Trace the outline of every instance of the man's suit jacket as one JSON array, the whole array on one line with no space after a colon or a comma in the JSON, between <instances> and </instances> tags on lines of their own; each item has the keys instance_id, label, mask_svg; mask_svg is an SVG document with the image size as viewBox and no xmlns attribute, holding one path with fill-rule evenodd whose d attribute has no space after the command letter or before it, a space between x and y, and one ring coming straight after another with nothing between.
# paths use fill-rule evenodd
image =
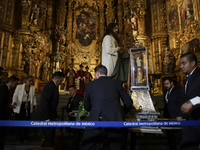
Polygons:
<instances>
[{"instance_id":1,"label":"man's suit jacket","mask_svg":"<svg viewBox=\"0 0 200 150\"><path fill-rule=\"evenodd\" d=\"M169 96L168 97L168 101L167 103L165 99L166 93L165 91L164 96L164 117L169 118L174 118L174 119L179 116L182 117L183 117L183 114L181 112L181 106L184 102L184 100L181 93L182 93L181 88L173 87L173 89L171 91Z\"/></svg>"},{"instance_id":2,"label":"man's suit jacket","mask_svg":"<svg viewBox=\"0 0 200 150\"><path fill-rule=\"evenodd\" d=\"M44 87L42 91L40 101L39 106L36 111L34 115L33 120L47 120L49 119L55 121L57 117L57 107L59 100L59 95L58 88L53 81L49 81Z\"/></svg>"},{"instance_id":3,"label":"man's suit jacket","mask_svg":"<svg viewBox=\"0 0 200 150\"><path fill-rule=\"evenodd\" d=\"M185 101L187 101L197 96L199 96L200 98L200 68L198 67L197 67L192 74L188 81L186 92L186 95L185 92L185 85L183 86L182 91L183 94L185 98ZM200 104L198 104L194 106L193 107L188 113L188 118L189 116L188 120L189 119L195 120L200 119Z\"/></svg>"},{"instance_id":4,"label":"man's suit jacket","mask_svg":"<svg viewBox=\"0 0 200 150\"><path fill-rule=\"evenodd\" d=\"M121 82L114 80L104 76L90 82L86 85L86 93L84 106L86 110L90 111L90 114L88 118L89 121L99 121L99 117L101 117L103 121L123 121L125 120L124 115L124 113L127 113L130 109L131 108L133 103L130 97L123 88ZM120 102L120 98L121 98L124 104L124 112Z\"/></svg>"},{"instance_id":5,"label":"man's suit jacket","mask_svg":"<svg viewBox=\"0 0 200 150\"><path fill-rule=\"evenodd\" d=\"M4 85L0 86L0 120L4 120L8 119L8 110L9 96L9 90L7 85L6 84L2 84Z\"/></svg>"},{"instance_id":6,"label":"man's suit jacket","mask_svg":"<svg viewBox=\"0 0 200 150\"><path fill-rule=\"evenodd\" d=\"M76 94L73 98L73 99L72 101L72 97L70 97L66 108L68 113L72 112L72 110L78 110L80 100L81 101L83 101L83 95L81 94L76 93Z\"/></svg>"}]
</instances>

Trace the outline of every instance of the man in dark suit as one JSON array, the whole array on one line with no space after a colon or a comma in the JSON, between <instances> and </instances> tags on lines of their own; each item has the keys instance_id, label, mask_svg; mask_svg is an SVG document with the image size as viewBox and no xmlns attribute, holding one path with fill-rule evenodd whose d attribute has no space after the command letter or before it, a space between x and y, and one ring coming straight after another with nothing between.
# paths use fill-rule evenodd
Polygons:
<instances>
[{"instance_id":1,"label":"man in dark suit","mask_svg":"<svg viewBox=\"0 0 200 150\"><path fill-rule=\"evenodd\" d=\"M74 112L72 111L74 110L78 110L79 106L79 103L81 100L82 102L84 97L83 94L81 94L77 93L76 87L74 85L70 85L72 86L69 86L69 92L71 96L69 99L69 101L67 105L67 111L69 115L69 121L76 121L76 116ZM72 129L73 135L73 150L79 150L80 145L81 135L82 130L80 129L74 129L76 128Z\"/></svg>"},{"instance_id":2,"label":"man in dark suit","mask_svg":"<svg viewBox=\"0 0 200 150\"><path fill-rule=\"evenodd\" d=\"M91 113L90 114L88 118L89 121L124 121L125 119L124 114L129 112L129 111L133 104L132 100L123 88L121 82L106 77L107 73L107 69L104 65L100 65L95 68L95 76L96 80L89 82L86 87L86 93L84 106L86 110L87 110ZM124 149L126 128L91 128L89 127L85 129L83 137L81 150L95 150L99 149L100 145L105 138L108 140L111 150L122 150ZM120 103L120 98L121 98L124 104L124 108L123 109Z\"/></svg>"},{"instance_id":3,"label":"man in dark suit","mask_svg":"<svg viewBox=\"0 0 200 150\"><path fill-rule=\"evenodd\" d=\"M9 106L9 98L10 90L15 88L17 85L19 80L16 76L12 76L9 78L8 79L7 83L2 85L1 87L0 85L0 120L7 120L9 116L8 117L9 113L9 107L13 107L11 106ZM4 127L0 127L0 149L3 150L4 148L4 143L6 135L6 128Z\"/></svg>"},{"instance_id":4,"label":"man in dark suit","mask_svg":"<svg viewBox=\"0 0 200 150\"><path fill-rule=\"evenodd\" d=\"M181 88L178 88L174 86L174 83L172 78L170 77L165 77L163 80L163 84L165 89L167 90L164 94L164 117L166 118L179 120L179 121L183 119L183 115L181 111L181 105L184 103L181 92ZM180 133L176 130L166 130L166 133L168 137L168 143L169 141L168 147L169 145L169 150L175 150L177 149L176 140L176 133L179 136Z\"/></svg>"},{"instance_id":5,"label":"man in dark suit","mask_svg":"<svg viewBox=\"0 0 200 150\"><path fill-rule=\"evenodd\" d=\"M83 94L81 94L77 93L77 91L75 85L71 85L70 87L69 85L69 93L71 97L69 99L67 106L67 111L69 115L69 121L75 121L75 116L74 116L75 114L71 111L76 110L78 110L80 100L81 101L83 101Z\"/></svg>"},{"instance_id":6,"label":"man in dark suit","mask_svg":"<svg viewBox=\"0 0 200 150\"><path fill-rule=\"evenodd\" d=\"M39 106L36 111L34 115L33 120L38 120L51 121L55 121L57 118L57 106L59 102L59 97L58 86L62 83L64 76L65 75L61 72L55 72L52 77L52 81L48 82L44 87L41 94L40 102ZM53 127L43 127L42 129L44 136L45 139L43 143L42 142L42 147L52 147L55 135L55 128Z\"/></svg>"},{"instance_id":7,"label":"man in dark suit","mask_svg":"<svg viewBox=\"0 0 200 150\"><path fill-rule=\"evenodd\" d=\"M185 98L185 102L181 107L182 112L186 114L186 119L189 120L200 120L200 69L197 65L197 58L195 54L188 52L180 56L180 67L182 70L185 75L186 73L186 79L187 77L185 84L182 89L182 92ZM200 126L187 126L183 128L181 147L182 150L197 150L200 143Z\"/></svg>"}]
</instances>

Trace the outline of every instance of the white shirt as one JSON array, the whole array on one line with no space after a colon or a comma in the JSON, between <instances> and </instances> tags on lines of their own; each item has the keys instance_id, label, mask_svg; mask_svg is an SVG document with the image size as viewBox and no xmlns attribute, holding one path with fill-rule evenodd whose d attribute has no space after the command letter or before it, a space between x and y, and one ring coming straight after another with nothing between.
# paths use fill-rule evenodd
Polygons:
<instances>
[{"instance_id":1,"label":"white shirt","mask_svg":"<svg viewBox=\"0 0 200 150\"><path fill-rule=\"evenodd\" d=\"M169 90L168 91L165 96L165 99L168 104L168 97L167 99L168 92L170 94L172 90L174 87L174 86Z\"/></svg>"},{"instance_id":2,"label":"white shirt","mask_svg":"<svg viewBox=\"0 0 200 150\"><path fill-rule=\"evenodd\" d=\"M193 105L200 104L200 97L198 96L195 97L191 99L190 100L190 101ZM186 81L185 88L185 92L187 88L187 85L188 81ZM192 75L193 73L197 67L195 68L194 69L189 75Z\"/></svg>"},{"instance_id":3,"label":"white shirt","mask_svg":"<svg viewBox=\"0 0 200 150\"><path fill-rule=\"evenodd\" d=\"M54 82L53 78L52 80L56 86L58 85Z\"/></svg>"},{"instance_id":4,"label":"white shirt","mask_svg":"<svg viewBox=\"0 0 200 150\"><path fill-rule=\"evenodd\" d=\"M6 84L8 88L9 91L10 89L10 88L7 83Z\"/></svg>"},{"instance_id":5,"label":"white shirt","mask_svg":"<svg viewBox=\"0 0 200 150\"><path fill-rule=\"evenodd\" d=\"M25 90L24 90L22 98L22 102L25 102L30 101L30 97L28 96L29 92L28 95Z\"/></svg>"},{"instance_id":6,"label":"white shirt","mask_svg":"<svg viewBox=\"0 0 200 150\"><path fill-rule=\"evenodd\" d=\"M103 40L102 45L102 65L104 65L107 69L108 73L107 71L107 76L111 76L113 72L117 62L118 58L118 53L117 42L113 36L107 35L106 35Z\"/></svg>"},{"instance_id":7,"label":"white shirt","mask_svg":"<svg viewBox=\"0 0 200 150\"><path fill-rule=\"evenodd\" d=\"M185 84L185 96L186 94L187 87L188 81L189 79L188 79ZM194 71L196 68L197 67L195 67L192 72L188 75L186 75L186 77L191 76Z\"/></svg>"}]
</instances>

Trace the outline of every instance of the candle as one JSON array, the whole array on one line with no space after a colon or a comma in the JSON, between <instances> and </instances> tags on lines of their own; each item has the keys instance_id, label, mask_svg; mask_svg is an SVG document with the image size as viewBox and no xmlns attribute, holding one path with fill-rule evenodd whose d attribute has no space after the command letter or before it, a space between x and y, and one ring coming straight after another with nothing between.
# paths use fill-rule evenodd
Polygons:
<instances>
[{"instance_id":1,"label":"candle","mask_svg":"<svg viewBox=\"0 0 200 150\"><path fill-rule=\"evenodd\" d=\"M3 49L1 49L1 53L0 60L0 66L2 66L3 53Z\"/></svg>"},{"instance_id":2,"label":"candle","mask_svg":"<svg viewBox=\"0 0 200 150\"><path fill-rule=\"evenodd\" d=\"M152 74L154 74L154 70L153 63L153 58L151 58L151 62L152 70Z\"/></svg>"}]
</instances>

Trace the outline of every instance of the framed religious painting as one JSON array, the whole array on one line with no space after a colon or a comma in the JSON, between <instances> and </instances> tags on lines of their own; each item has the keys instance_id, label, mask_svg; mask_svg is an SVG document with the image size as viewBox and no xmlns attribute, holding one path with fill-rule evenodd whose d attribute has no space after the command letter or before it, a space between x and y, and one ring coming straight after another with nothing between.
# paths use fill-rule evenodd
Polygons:
<instances>
[{"instance_id":1,"label":"framed religious painting","mask_svg":"<svg viewBox=\"0 0 200 150\"><path fill-rule=\"evenodd\" d=\"M178 10L178 6L176 6L172 7L172 9L170 10L169 17L169 29L171 30L175 30L179 28L179 21Z\"/></svg>"},{"instance_id":2,"label":"framed religious painting","mask_svg":"<svg viewBox=\"0 0 200 150\"><path fill-rule=\"evenodd\" d=\"M85 47L91 46L92 44L96 42L97 38L96 33L97 28L96 21L97 19L96 12L94 12L90 9L82 9L78 11L77 12L75 16L76 17L75 20L76 28L74 34L75 41L79 43L80 46Z\"/></svg>"},{"instance_id":3,"label":"framed religious painting","mask_svg":"<svg viewBox=\"0 0 200 150\"><path fill-rule=\"evenodd\" d=\"M194 19L194 12L192 0L183 0L181 5L180 6L180 12L181 24L181 28L183 28L187 25L191 23Z\"/></svg>"},{"instance_id":4,"label":"framed religious painting","mask_svg":"<svg viewBox=\"0 0 200 150\"><path fill-rule=\"evenodd\" d=\"M190 52L195 53L195 54L200 52L200 50L199 39L196 38L192 40L183 45L181 50L182 54L187 53L185 52Z\"/></svg>"}]
</instances>

